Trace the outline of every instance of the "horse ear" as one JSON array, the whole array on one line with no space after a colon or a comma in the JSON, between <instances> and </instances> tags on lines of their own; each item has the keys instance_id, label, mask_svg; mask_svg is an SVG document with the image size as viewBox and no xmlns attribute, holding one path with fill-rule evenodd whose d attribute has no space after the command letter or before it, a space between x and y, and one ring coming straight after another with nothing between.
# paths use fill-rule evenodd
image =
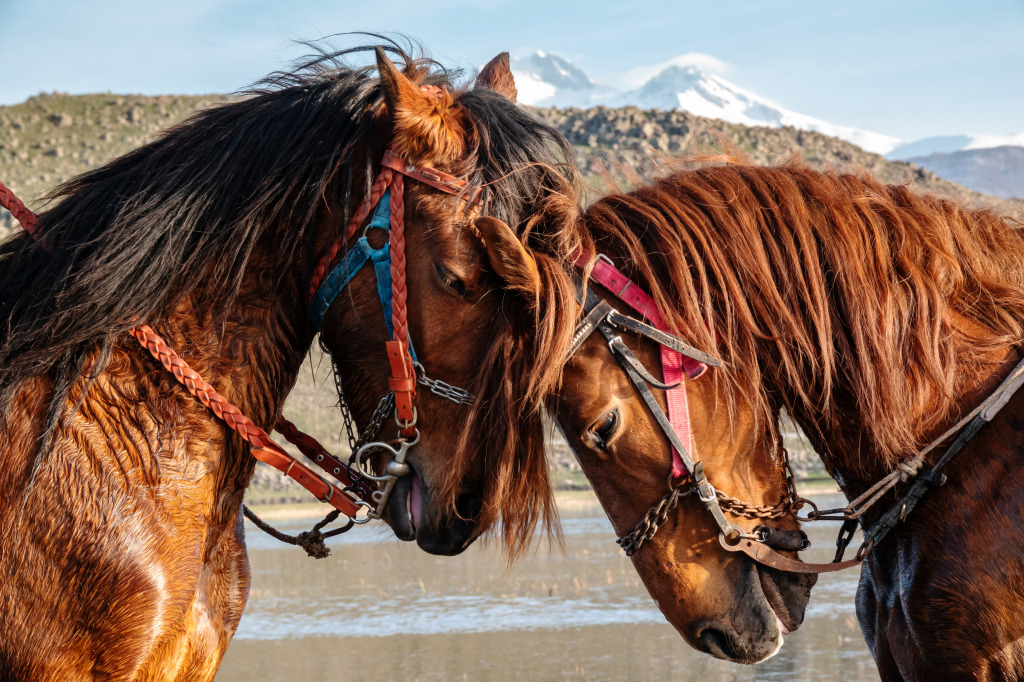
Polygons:
<instances>
[{"instance_id":1,"label":"horse ear","mask_svg":"<svg viewBox=\"0 0 1024 682\"><path fill-rule=\"evenodd\" d=\"M485 216L476 219L475 224L483 239L492 269L509 287L527 296L530 301L535 301L541 289L541 280L535 259L522 244L511 229L502 221L496 218Z\"/></svg>"},{"instance_id":2,"label":"horse ear","mask_svg":"<svg viewBox=\"0 0 1024 682\"><path fill-rule=\"evenodd\" d=\"M447 89L431 86L419 87L404 74L398 71L381 47L376 47L377 64L384 98L393 127L392 149L398 154L413 162L428 165L441 165L453 163L464 155L466 134L463 111L454 104L454 97Z\"/></svg>"},{"instance_id":3,"label":"horse ear","mask_svg":"<svg viewBox=\"0 0 1024 682\"><path fill-rule=\"evenodd\" d=\"M515 103L517 98L517 91L513 75L510 68L509 52L502 52L485 65L477 76L475 83L475 87L489 89L498 93Z\"/></svg>"}]
</instances>

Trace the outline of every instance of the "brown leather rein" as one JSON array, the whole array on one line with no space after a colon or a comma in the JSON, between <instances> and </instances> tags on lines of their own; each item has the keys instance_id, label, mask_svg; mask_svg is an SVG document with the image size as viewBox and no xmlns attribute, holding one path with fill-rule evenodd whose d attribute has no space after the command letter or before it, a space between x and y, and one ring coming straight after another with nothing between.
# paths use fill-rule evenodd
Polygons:
<instances>
[{"instance_id":1,"label":"brown leather rein","mask_svg":"<svg viewBox=\"0 0 1024 682\"><path fill-rule=\"evenodd\" d=\"M360 452L383 447L395 454L398 461L389 462L385 476L375 476L364 472L356 452L350 462L345 462L329 453L316 439L302 432L281 416L273 427L338 483L332 482L286 451L196 372L148 325L139 324L128 331L185 388L218 418L253 446L251 452L256 459L270 465L298 483L320 501L327 503L357 524L379 517L396 478L410 473L403 456L418 439L415 401L417 380L416 369L409 352L406 298L403 175L471 203L480 203L482 194L481 188L468 189L467 181L428 167L418 167L389 150L384 153L381 170L372 187L370 195L361 203L345 230L334 242L318 264L311 279L310 298L314 295L330 267L386 190L391 189L390 232L393 337L385 345L392 372L388 384L395 397L396 420L401 428L401 443L398 451L386 443L367 443ZM37 216L0 181L0 206L9 210L34 240L49 254L52 250L41 235ZM421 384L441 384L420 377Z\"/></svg>"}]
</instances>

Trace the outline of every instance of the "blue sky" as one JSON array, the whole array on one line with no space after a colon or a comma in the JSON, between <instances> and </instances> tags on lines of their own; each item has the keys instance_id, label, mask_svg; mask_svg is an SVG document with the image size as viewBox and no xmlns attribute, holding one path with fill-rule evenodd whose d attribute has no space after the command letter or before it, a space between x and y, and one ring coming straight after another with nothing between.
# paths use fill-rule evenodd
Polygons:
<instances>
[{"instance_id":1,"label":"blue sky","mask_svg":"<svg viewBox=\"0 0 1024 682\"><path fill-rule=\"evenodd\" d=\"M728 79L787 108L834 123L854 126L910 140L932 135L967 133L1002 135L1024 132L1024 0L892 0L886 1L727 0L692 2L688 0L559 2L555 0L365 0L361 1L197 0L115 2L111 0L0 0L0 61L6 72L0 83L0 104L16 103L40 91L176 93L229 92L243 87L303 53L293 42L346 31L399 31L417 39L445 63L472 68L503 50L543 49L565 55L595 78L615 85L630 70L691 52L706 53L726 63Z\"/></svg>"}]
</instances>

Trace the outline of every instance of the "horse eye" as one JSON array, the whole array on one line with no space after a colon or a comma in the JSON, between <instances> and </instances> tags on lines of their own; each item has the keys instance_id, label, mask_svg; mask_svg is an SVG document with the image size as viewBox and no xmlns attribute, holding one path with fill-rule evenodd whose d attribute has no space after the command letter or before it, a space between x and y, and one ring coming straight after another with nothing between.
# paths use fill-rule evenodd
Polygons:
<instances>
[{"instance_id":1,"label":"horse eye","mask_svg":"<svg viewBox=\"0 0 1024 682\"><path fill-rule=\"evenodd\" d=\"M605 415L592 429L592 431L596 437L598 443L602 448L606 446L612 434L613 434L618 421L618 417L617 410L612 410Z\"/></svg>"},{"instance_id":2,"label":"horse eye","mask_svg":"<svg viewBox=\"0 0 1024 682\"><path fill-rule=\"evenodd\" d=\"M466 284L460 279L441 265L435 264L435 271L441 283L459 296L464 298L468 292Z\"/></svg>"}]
</instances>

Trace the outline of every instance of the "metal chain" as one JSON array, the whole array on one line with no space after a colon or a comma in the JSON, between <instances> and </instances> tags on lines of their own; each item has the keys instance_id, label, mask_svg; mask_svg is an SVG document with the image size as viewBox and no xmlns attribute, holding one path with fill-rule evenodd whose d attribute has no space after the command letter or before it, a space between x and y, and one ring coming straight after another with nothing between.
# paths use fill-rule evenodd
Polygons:
<instances>
[{"instance_id":1,"label":"metal chain","mask_svg":"<svg viewBox=\"0 0 1024 682\"><path fill-rule=\"evenodd\" d=\"M691 487L684 488L674 487L652 507L630 533L619 538L615 541L622 547L627 556L631 556L640 549L644 542L652 538L666 521L670 512L677 506L680 499L696 491Z\"/></svg>"},{"instance_id":2,"label":"metal chain","mask_svg":"<svg viewBox=\"0 0 1024 682\"><path fill-rule=\"evenodd\" d=\"M338 395L338 406L342 414L343 422L350 449L350 462L356 451L376 436L394 407L394 394L389 392L379 401L366 428L357 435L353 416L345 398L339 370L337 364L321 341L321 347L331 360L332 369L336 391Z\"/></svg>"},{"instance_id":3,"label":"metal chain","mask_svg":"<svg viewBox=\"0 0 1024 682\"><path fill-rule=\"evenodd\" d=\"M395 405L394 394L389 392L380 400L366 427L352 445L352 452L354 457L355 452L376 437L386 419L390 415L393 410Z\"/></svg>"},{"instance_id":4,"label":"metal chain","mask_svg":"<svg viewBox=\"0 0 1024 682\"><path fill-rule=\"evenodd\" d=\"M471 405L474 400L474 396L464 389L454 386L443 381L429 378L423 365L419 363L415 363L415 367L418 378L418 383L428 388L430 392L438 396L449 400L457 404Z\"/></svg>"},{"instance_id":5,"label":"metal chain","mask_svg":"<svg viewBox=\"0 0 1024 682\"><path fill-rule=\"evenodd\" d=\"M780 501L772 506L750 504L725 494L720 490L716 489L716 494L721 508L739 516L755 520L762 519L776 519L788 515L795 515L796 511L802 508L804 500L797 495L795 484L795 479L790 462L788 450L783 447L779 447L784 465L784 490Z\"/></svg>"},{"instance_id":6,"label":"metal chain","mask_svg":"<svg viewBox=\"0 0 1024 682\"><path fill-rule=\"evenodd\" d=\"M735 515L751 519L777 519L789 514L792 506L788 493L784 495L780 502L773 506L763 506L750 504L724 494L721 490L716 489L716 494L721 508Z\"/></svg>"}]
</instances>

